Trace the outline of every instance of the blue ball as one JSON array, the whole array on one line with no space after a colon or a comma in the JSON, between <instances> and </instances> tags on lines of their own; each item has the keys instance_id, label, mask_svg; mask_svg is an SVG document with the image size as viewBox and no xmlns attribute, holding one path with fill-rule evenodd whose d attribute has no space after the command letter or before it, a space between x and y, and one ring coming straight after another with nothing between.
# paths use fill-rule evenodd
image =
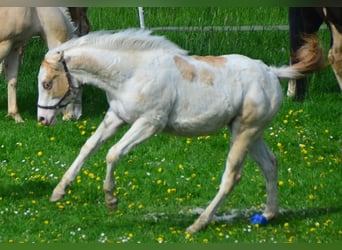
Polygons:
<instances>
[{"instance_id":1,"label":"blue ball","mask_svg":"<svg viewBox=\"0 0 342 250\"><path fill-rule=\"evenodd\" d=\"M250 221L251 224L265 225L269 222L267 218L260 214L256 214L253 216L252 217Z\"/></svg>"}]
</instances>

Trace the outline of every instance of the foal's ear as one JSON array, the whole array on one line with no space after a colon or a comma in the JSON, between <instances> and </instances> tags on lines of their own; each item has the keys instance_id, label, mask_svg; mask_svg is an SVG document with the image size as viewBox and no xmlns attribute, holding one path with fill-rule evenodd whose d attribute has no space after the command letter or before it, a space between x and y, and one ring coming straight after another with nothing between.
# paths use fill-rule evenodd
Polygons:
<instances>
[{"instance_id":1,"label":"foal's ear","mask_svg":"<svg viewBox=\"0 0 342 250\"><path fill-rule=\"evenodd\" d=\"M54 64L56 64L60 62L64 59L64 51L57 51L57 52L52 55L51 55L47 58L46 59L49 63Z\"/></svg>"},{"instance_id":2,"label":"foal's ear","mask_svg":"<svg viewBox=\"0 0 342 250\"><path fill-rule=\"evenodd\" d=\"M64 51L57 51L55 55L53 57L54 61L57 62L61 62L63 60L64 56Z\"/></svg>"}]
</instances>

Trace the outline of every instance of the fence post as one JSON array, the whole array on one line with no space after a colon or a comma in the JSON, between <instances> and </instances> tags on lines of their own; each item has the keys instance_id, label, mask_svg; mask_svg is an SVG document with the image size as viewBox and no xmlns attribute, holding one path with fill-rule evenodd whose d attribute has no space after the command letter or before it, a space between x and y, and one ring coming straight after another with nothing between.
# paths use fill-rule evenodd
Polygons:
<instances>
[{"instance_id":1,"label":"fence post","mask_svg":"<svg viewBox=\"0 0 342 250\"><path fill-rule=\"evenodd\" d=\"M144 17L143 8L144 7L138 7L139 16L140 26L141 29L145 29Z\"/></svg>"}]
</instances>

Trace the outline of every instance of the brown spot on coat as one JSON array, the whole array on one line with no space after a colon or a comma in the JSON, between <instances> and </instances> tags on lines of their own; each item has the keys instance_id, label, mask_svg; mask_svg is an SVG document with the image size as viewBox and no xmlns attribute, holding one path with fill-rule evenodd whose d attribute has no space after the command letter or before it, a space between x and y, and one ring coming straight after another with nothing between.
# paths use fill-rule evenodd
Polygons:
<instances>
[{"instance_id":1,"label":"brown spot on coat","mask_svg":"<svg viewBox=\"0 0 342 250\"><path fill-rule=\"evenodd\" d=\"M199 74L200 76L200 81L204 83L209 85L213 85L214 76L213 72L207 69L202 69Z\"/></svg>"},{"instance_id":2,"label":"brown spot on coat","mask_svg":"<svg viewBox=\"0 0 342 250\"><path fill-rule=\"evenodd\" d=\"M194 66L182 58L178 56L175 56L174 59L174 61L178 70L179 70L183 78L188 81L193 81L196 75L196 70Z\"/></svg>"},{"instance_id":3,"label":"brown spot on coat","mask_svg":"<svg viewBox=\"0 0 342 250\"><path fill-rule=\"evenodd\" d=\"M244 101L242 109L242 121L244 125L249 125L256 121L258 117L258 113L257 104L252 99L248 99L248 98Z\"/></svg>"},{"instance_id":4,"label":"brown spot on coat","mask_svg":"<svg viewBox=\"0 0 342 250\"><path fill-rule=\"evenodd\" d=\"M201 61L209 64L215 67L223 68L224 67L227 60L225 57L219 56L202 56L194 55L193 58L199 61Z\"/></svg>"}]
</instances>

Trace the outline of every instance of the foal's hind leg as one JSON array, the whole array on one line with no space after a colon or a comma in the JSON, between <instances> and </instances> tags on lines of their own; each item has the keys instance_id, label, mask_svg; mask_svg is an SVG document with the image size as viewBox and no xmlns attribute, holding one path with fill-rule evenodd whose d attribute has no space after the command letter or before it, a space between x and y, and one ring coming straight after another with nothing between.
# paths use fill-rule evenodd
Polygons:
<instances>
[{"instance_id":1,"label":"foal's hind leg","mask_svg":"<svg viewBox=\"0 0 342 250\"><path fill-rule=\"evenodd\" d=\"M188 232L193 233L198 231L203 228L209 224L213 216L228 195L239 181L241 178L241 174L245 158L247 154L247 150L254 139L258 130L253 128L241 128L239 127L235 130L243 130L235 133L233 129L233 141L228 156L226 163L226 167L221 180L220 188L218 192L215 197L209 205L196 221L189 227L187 229Z\"/></svg>"},{"instance_id":2,"label":"foal's hind leg","mask_svg":"<svg viewBox=\"0 0 342 250\"><path fill-rule=\"evenodd\" d=\"M278 204L277 181L277 162L275 156L262 139L261 138L255 142L250 148L249 154L256 162L262 170L266 180L266 185L267 199L265 211L263 213L263 217L268 220L272 219L278 215Z\"/></svg>"}]
</instances>

